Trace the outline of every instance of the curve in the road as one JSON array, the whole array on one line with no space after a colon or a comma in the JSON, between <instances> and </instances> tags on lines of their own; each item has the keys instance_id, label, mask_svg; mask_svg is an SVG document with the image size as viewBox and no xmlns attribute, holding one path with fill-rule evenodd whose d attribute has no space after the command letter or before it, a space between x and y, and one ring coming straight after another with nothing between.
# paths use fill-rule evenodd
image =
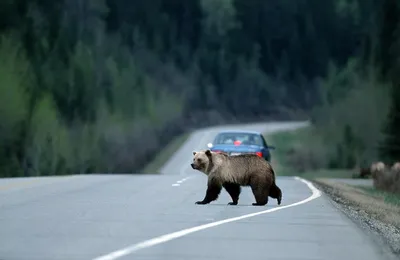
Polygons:
<instances>
[{"instance_id":1,"label":"curve in the road","mask_svg":"<svg viewBox=\"0 0 400 260\"><path fill-rule=\"evenodd\" d=\"M142 249L148 248L154 246L179 238L199 231L218 226L232 222L245 219L264 214L270 213L281 210L290 208L304 204L313 200L321 196L321 192L310 182L299 177L294 178L306 184L312 193L309 197L301 201L287 205L279 207L277 207L262 211L222 220L182 230L150 239L130 246L93 259L94 260L114 260L133 253Z\"/></svg>"},{"instance_id":2,"label":"curve in the road","mask_svg":"<svg viewBox=\"0 0 400 260\"><path fill-rule=\"evenodd\" d=\"M346 259L380 260L393 258L383 256L385 250L353 222L332 205L329 199L317 190L292 177L277 176L277 180L285 195L281 206L270 202L264 211L251 205L254 200L251 190L243 189L239 204L235 206L226 206L231 197L223 191L218 201L202 206L194 205L200 196L204 196L207 178L189 167L193 150L204 149L220 129L246 129L269 133L306 126L308 122L273 123L213 127L196 131L165 165L160 172L165 174L99 175L82 175L78 176L0 179L0 234L0 259L15 260L52 260L125 259L158 260L219 259L266 259L311 260L324 259L329 260Z\"/></svg>"},{"instance_id":3,"label":"curve in the road","mask_svg":"<svg viewBox=\"0 0 400 260\"><path fill-rule=\"evenodd\" d=\"M234 130L247 130L258 131L264 133L270 133L281 130L292 130L301 127L309 126L309 122L270 122L268 123L260 123L244 125L236 125L209 127L195 132L190 135L188 139L161 169L160 172L164 174L176 174L176 166L180 164L179 173L181 175L187 175L190 160L192 155L190 151L198 149L205 149L207 143L212 141L216 133L223 129L225 130L229 129ZM317 198L321 195L319 190L314 187L311 183L303 179L296 177L296 178L304 183L310 188L312 195L305 199L295 203L258 212L222 220L186 229L161 236L135 244L131 246L104 255L94 259L95 260L112 260L117 259L123 256L131 254L139 250L167 242L174 239L188 235L195 232L228 223L251 217L301 205ZM182 179L171 185L174 186L180 186L181 183L191 178L193 176L189 176ZM188 163L182 162L182 158L188 158Z\"/></svg>"}]
</instances>

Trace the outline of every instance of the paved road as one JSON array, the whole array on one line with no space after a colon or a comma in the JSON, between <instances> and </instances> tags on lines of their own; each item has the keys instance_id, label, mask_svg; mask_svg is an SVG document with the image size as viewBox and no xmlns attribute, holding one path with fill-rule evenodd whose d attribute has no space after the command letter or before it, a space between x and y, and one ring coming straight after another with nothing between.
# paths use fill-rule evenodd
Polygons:
<instances>
[{"instance_id":1,"label":"paved road","mask_svg":"<svg viewBox=\"0 0 400 260\"><path fill-rule=\"evenodd\" d=\"M273 199L267 207L254 207L250 205L254 201L250 189L244 188L238 206L226 206L230 199L226 192L222 192L219 200L209 205L194 205L195 201L203 198L206 185L206 177L188 168L192 150L204 148L207 142L211 140L216 129L197 131L162 170L163 175L104 175L34 178L30 179L0 179L0 260L56 260L60 259L105 260L123 259L154 260L240 259L265 260L283 259L287 260L342 259L384 260L382 250L361 230L330 204L329 200L310 184L301 180L287 177L278 177L278 184L284 192L282 205L278 206ZM249 127L258 130L267 129L271 131L300 126L293 124L266 124Z\"/></svg>"}]
</instances>

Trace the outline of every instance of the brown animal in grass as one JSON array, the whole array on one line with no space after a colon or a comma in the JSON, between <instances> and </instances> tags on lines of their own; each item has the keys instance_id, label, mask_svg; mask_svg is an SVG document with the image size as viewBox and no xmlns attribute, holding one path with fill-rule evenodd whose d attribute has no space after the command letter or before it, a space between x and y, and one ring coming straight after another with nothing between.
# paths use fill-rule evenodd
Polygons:
<instances>
[{"instance_id":1,"label":"brown animal in grass","mask_svg":"<svg viewBox=\"0 0 400 260\"><path fill-rule=\"evenodd\" d=\"M372 177L375 178L380 174L382 174L383 171L384 173L385 168L385 164L382 162L376 162L378 163L373 163L370 168L371 174L372 172Z\"/></svg>"}]
</instances>

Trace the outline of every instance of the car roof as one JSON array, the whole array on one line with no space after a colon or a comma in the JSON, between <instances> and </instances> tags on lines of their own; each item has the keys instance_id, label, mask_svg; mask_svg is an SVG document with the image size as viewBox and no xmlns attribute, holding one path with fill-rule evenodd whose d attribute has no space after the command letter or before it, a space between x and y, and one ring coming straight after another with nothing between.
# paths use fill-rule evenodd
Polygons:
<instances>
[{"instance_id":1,"label":"car roof","mask_svg":"<svg viewBox=\"0 0 400 260\"><path fill-rule=\"evenodd\" d=\"M233 133L253 134L261 135L261 133L257 131L253 131L237 130L225 130L218 132L218 134Z\"/></svg>"}]
</instances>

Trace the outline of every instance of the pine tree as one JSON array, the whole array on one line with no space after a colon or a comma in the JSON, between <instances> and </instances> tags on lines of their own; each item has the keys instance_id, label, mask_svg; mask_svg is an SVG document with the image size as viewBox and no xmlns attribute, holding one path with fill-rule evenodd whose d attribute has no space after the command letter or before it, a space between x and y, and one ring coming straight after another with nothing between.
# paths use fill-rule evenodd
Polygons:
<instances>
[{"instance_id":1,"label":"pine tree","mask_svg":"<svg viewBox=\"0 0 400 260\"><path fill-rule=\"evenodd\" d=\"M388 118L383 130L385 137L381 145L380 150L380 154L383 160L387 161L388 163L392 163L400 160L400 135L398 134L400 127L400 86L394 86L392 92L392 98L390 110L388 114Z\"/></svg>"},{"instance_id":2,"label":"pine tree","mask_svg":"<svg viewBox=\"0 0 400 260\"><path fill-rule=\"evenodd\" d=\"M399 75L400 69L400 21L399 17L400 11L400 6L397 0L385 0L383 3L383 21L380 39L381 50L387 54L382 56L383 76L392 83L391 103L386 122L383 129L384 139L379 148L380 155L383 160L391 164L396 161L400 161L400 137L397 132L400 128L400 79Z\"/></svg>"}]
</instances>

